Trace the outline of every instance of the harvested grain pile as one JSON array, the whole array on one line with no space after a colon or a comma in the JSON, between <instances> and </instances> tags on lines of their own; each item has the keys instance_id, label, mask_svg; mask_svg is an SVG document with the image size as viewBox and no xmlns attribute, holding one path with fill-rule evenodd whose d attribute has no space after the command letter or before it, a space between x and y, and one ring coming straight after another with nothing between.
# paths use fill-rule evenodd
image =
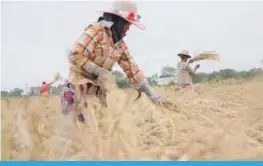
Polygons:
<instances>
[{"instance_id":1,"label":"harvested grain pile","mask_svg":"<svg viewBox=\"0 0 263 166\"><path fill-rule=\"evenodd\" d=\"M144 97L132 104L137 92L127 90L123 91L118 89L114 90L111 94L114 98L109 101L110 105L107 109L101 109L96 98L93 98L94 104L90 106L90 111L86 111L85 115L89 123L84 125L79 124L74 126L67 117L60 116L60 101L58 96L42 97L14 98L6 98L1 101L2 109L2 159L31 160L142 160L176 160L180 159L197 160L212 160L263 159L263 94L262 77L248 81L240 80L229 80L221 82L196 85L195 92L181 93L165 88L157 88L159 92L168 96L178 102L182 108L181 112L174 112L158 108ZM98 116L99 111L104 112Z\"/></svg>"}]
</instances>

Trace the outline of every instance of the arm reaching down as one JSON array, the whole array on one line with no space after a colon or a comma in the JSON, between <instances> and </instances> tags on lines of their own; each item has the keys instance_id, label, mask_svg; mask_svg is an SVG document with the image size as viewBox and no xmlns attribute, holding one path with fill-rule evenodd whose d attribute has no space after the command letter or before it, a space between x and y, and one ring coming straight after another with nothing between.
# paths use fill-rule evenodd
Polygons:
<instances>
[{"instance_id":1,"label":"arm reaching down","mask_svg":"<svg viewBox=\"0 0 263 166\"><path fill-rule=\"evenodd\" d=\"M130 54L126 45L123 41L121 41L118 46L121 51L121 56L118 62L118 63L123 70L126 75L132 83L138 86L140 91L145 93L150 100L155 103L156 103L161 100L161 97L157 94L155 93L153 89L150 85L148 81L145 77L142 71L137 64Z\"/></svg>"},{"instance_id":2,"label":"arm reaching down","mask_svg":"<svg viewBox=\"0 0 263 166\"><path fill-rule=\"evenodd\" d=\"M130 55L128 51L129 50L124 50L121 57L120 58L118 62L118 63L124 72L125 74L132 83L137 85L139 83L145 79L144 73L142 72L137 64L134 60Z\"/></svg>"}]
</instances>

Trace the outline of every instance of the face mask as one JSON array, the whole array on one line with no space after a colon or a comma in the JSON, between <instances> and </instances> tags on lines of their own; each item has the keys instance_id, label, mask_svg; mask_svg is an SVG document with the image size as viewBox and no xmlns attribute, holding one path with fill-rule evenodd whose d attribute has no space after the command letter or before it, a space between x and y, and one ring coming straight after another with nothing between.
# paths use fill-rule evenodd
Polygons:
<instances>
[{"instance_id":1,"label":"face mask","mask_svg":"<svg viewBox=\"0 0 263 166\"><path fill-rule=\"evenodd\" d=\"M122 39L125 35L124 29L125 25L125 24L129 23L127 21L120 17L116 15L107 13L104 13L103 16L103 20L109 21L113 22L113 24L110 29L112 33L112 37L115 44L116 43Z\"/></svg>"}]
</instances>

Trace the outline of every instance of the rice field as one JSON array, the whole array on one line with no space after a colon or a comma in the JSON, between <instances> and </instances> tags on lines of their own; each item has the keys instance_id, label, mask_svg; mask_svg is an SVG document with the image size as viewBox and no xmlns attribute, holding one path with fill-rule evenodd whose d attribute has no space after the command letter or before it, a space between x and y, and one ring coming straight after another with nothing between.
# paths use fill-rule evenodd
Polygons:
<instances>
[{"instance_id":1,"label":"rice field","mask_svg":"<svg viewBox=\"0 0 263 166\"><path fill-rule=\"evenodd\" d=\"M144 94L138 102L132 103L137 94L131 90L113 89L109 95L108 108L101 108L97 98L91 96L88 109L83 111L88 124L73 124L71 117L60 115L60 100L58 96L40 97L6 98L1 100L2 127L1 154L2 160L256 160L263 159L263 78L256 78L249 80L229 80L213 83L195 84L194 89L185 92L176 90L176 87L157 87L156 90L178 104L180 111L168 110L152 104Z\"/></svg>"}]
</instances>

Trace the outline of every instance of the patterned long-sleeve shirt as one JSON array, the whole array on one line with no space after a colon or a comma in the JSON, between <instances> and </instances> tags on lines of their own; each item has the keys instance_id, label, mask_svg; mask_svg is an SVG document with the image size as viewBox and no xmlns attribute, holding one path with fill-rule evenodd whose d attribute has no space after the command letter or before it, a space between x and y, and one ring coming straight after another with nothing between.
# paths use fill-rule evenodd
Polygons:
<instances>
[{"instance_id":1,"label":"patterned long-sleeve shirt","mask_svg":"<svg viewBox=\"0 0 263 166\"><path fill-rule=\"evenodd\" d=\"M92 24L93 25L87 27L78 39L71 51L70 56L74 56L74 52L80 54L84 61L88 60L98 65L99 66L112 71L113 66L118 63L125 73L128 78L134 83L137 84L145 79L143 72L139 68L137 64L133 58L130 54L128 48L123 40L119 41L119 42L114 44L111 36L111 32L109 29L112 23L104 21L100 21L100 22ZM75 72L70 71L72 76Z\"/></svg>"},{"instance_id":2,"label":"patterned long-sleeve shirt","mask_svg":"<svg viewBox=\"0 0 263 166\"><path fill-rule=\"evenodd\" d=\"M178 82L180 85L187 84L192 84L192 78L195 73L195 70L186 62L185 62L182 61L178 63L177 66Z\"/></svg>"}]
</instances>

